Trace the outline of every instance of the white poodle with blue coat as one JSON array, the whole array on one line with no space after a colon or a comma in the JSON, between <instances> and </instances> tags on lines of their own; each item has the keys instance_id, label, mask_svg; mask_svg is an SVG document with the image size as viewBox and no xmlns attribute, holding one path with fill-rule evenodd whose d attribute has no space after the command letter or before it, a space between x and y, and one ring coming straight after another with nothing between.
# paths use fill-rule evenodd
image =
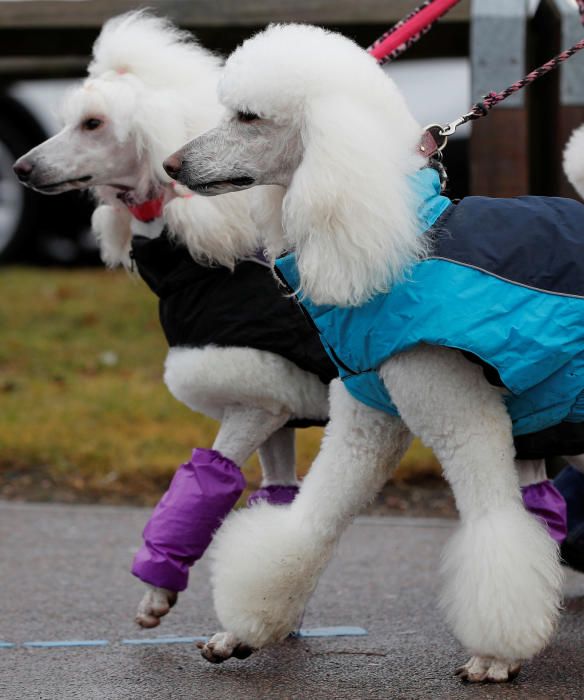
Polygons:
<instances>
[{"instance_id":1,"label":"white poodle with blue coat","mask_svg":"<svg viewBox=\"0 0 584 700\"><path fill-rule=\"evenodd\" d=\"M213 564L214 603L225 631L208 642L207 653L226 658L243 644L256 649L283 639L294 629L343 529L384 483L415 434L436 452L454 493L462 522L443 553L441 606L454 633L471 657L459 671L467 681L504 681L516 676L522 661L532 658L550 642L559 615L562 579L557 547L542 524L523 508L514 457L581 453L584 421L584 261L580 232L584 221L584 206L570 200L531 197L508 200L468 198L455 206L441 194L438 178L417 149L422 132L397 89L369 55L348 39L312 26L273 26L246 42L228 59L219 86L219 97L227 112L219 126L183 147L164 162L169 175L200 194L217 195L257 186L255 213L272 258L293 251L276 262L278 274L316 325L344 380L332 388L330 418L321 449L294 503L280 510L266 505L230 515L216 537ZM536 252L546 250L545 265Z\"/></svg>"}]
</instances>

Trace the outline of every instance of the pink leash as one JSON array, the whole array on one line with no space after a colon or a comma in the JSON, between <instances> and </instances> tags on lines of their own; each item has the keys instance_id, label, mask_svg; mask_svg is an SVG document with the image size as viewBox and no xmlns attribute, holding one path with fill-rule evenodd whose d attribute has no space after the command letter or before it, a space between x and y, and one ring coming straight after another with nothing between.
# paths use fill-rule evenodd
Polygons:
<instances>
[{"instance_id":1,"label":"pink leash","mask_svg":"<svg viewBox=\"0 0 584 700\"><path fill-rule=\"evenodd\" d=\"M487 115L492 108L513 94L559 66L584 47L584 38L572 46L500 92L490 92L480 101L474 104L467 113L445 126L434 124L425 128L419 147L420 152L427 158L435 157L446 145L448 136L454 133L456 129L463 124ZM434 23L461 0L426 0L423 4L415 9L378 39L369 47L368 51L381 65L397 58L431 29ZM583 25L584 23L584 0L576 0Z\"/></svg>"},{"instance_id":2,"label":"pink leash","mask_svg":"<svg viewBox=\"0 0 584 700\"><path fill-rule=\"evenodd\" d=\"M468 122L486 116L492 108L513 94L559 66L580 50L584 49L584 38L559 54L500 92L490 92L480 101L474 104L467 113L445 126L433 124L425 128L418 149L427 159L435 156L445 148L449 134L453 134L458 127ZM577 0L582 22L584 25L584 0Z\"/></svg>"},{"instance_id":3,"label":"pink leash","mask_svg":"<svg viewBox=\"0 0 584 700\"><path fill-rule=\"evenodd\" d=\"M408 49L430 30L435 22L462 0L426 0L423 4L415 9L391 28L368 48L368 52L381 64L394 60Z\"/></svg>"}]
</instances>

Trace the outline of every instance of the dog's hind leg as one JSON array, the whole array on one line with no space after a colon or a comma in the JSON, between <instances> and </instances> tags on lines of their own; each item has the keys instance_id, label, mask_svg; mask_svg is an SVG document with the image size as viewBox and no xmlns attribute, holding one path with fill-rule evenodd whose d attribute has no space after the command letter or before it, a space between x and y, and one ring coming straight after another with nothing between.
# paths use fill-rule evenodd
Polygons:
<instances>
[{"instance_id":1,"label":"dog's hind leg","mask_svg":"<svg viewBox=\"0 0 584 700\"><path fill-rule=\"evenodd\" d=\"M259 448L259 456L263 474L262 486L277 485L287 485L292 486L297 485L295 443L295 432L293 428L281 428L270 436Z\"/></svg>"},{"instance_id":2,"label":"dog's hind leg","mask_svg":"<svg viewBox=\"0 0 584 700\"><path fill-rule=\"evenodd\" d=\"M189 568L204 552L216 530L241 493L244 484L237 468L273 434L288 421L289 412L273 413L257 408L237 406L225 409L221 426L213 446L213 451L196 450L191 461L179 468L169 489L155 510L144 531L145 543L134 559L133 573L148 585L138 608L135 620L141 627L154 627L160 624L160 618L168 613L177 600L177 592L186 588Z\"/></svg>"},{"instance_id":3,"label":"dog's hind leg","mask_svg":"<svg viewBox=\"0 0 584 700\"><path fill-rule=\"evenodd\" d=\"M298 483L296 474L295 451L295 434L293 428L281 428L272 435L258 450L263 476L261 487L249 495L248 502L249 507L263 501L276 505L285 505L293 501L298 492Z\"/></svg>"},{"instance_id":4,"label":"dog's hind leg","mask_svg":"<svg viewBox=\"0 0 584 700\"><path fill-rule=\"evenodd\" d=\"M336 540L349 522L373 497L383 484L409 444L410 434L400 419L390 417L354 400L337 381L331 387L331 416L319 454L302 484L299 494L289 507L276 507L265 504L232 513L216 536L213 547L212 570L215 606L220 621L234 643L258 648L283 639L296 628L307 602L332 554ZM207 659L214 652L207 647L202 650ZM223 641L226 633L214 639Z\"/></svg>"},{"instance_id":5,"label":"dog's hind leg","mask_svg":"<svg viewBox=\"0 0 584 700\"><path fill-rule=\"evenodd\" d=\"M234 406L225 408L221 421L221 425L212 448L240 466L277 431L289 420L290 414L284 410L278 413L272 413L262 409L249 406Z\"/></svg>"},{"instance_id":6,"label":"dog's hind leg","mask_svg":"<svg viewBox=\"0 0 584 700\"><path fill-rule=\"evenodd\" d=\"M453 489L462 523L446 547L442 567L445 581L441 604L456 636L472 655L471 660L458 672L467 681L505 681L516 675L520 661L530 658L544 648L552 634L558 617L562 576L559 564L557 546L540 522L523 508L516 471L511 426L500 392L487 383L479 366L469 362L457 351L440 348L421 347L392 359L382 367L381 373L395 404L407 426L434 450Z\"/></svg>"}]
</instances>

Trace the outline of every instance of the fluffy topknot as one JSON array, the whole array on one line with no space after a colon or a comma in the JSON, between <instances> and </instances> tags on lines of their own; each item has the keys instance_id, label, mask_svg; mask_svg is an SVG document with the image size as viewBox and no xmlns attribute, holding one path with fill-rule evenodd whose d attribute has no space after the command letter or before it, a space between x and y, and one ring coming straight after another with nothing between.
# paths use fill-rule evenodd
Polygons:
<instances>
[{"instance_id":1,"label":"fluffy topknot","mask_svg":"<svg viewBox=\"0 0 584 700\"><path fill-rule=\"evenodd\" d=\"M162 88L169 84L169 72L173 75L172 83L193 81L192 64L196 63L199 74L205 72L215 73L220 69L222 61L219 57L201 47L191 34L178 28L169 20L143 10L129 12L115 17L106 22L93 48L93 59L88 68L90 78L102 77L109 72L117 74L129 73L137 77L148 86Z\"/></svg>"}]
</instances>

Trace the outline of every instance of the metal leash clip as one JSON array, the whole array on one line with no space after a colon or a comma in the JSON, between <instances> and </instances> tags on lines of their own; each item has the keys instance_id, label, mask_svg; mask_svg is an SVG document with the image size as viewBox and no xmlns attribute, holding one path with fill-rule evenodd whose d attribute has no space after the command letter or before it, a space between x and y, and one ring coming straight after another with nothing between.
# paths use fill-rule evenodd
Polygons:
<instances>
[{"instance_id":1,"label":"metal leash clip","mask_svg":"<svg viewBox=\"0 0 584 700\"><path fill-rule=\"evenodd\" d=\"M423 129L422 136L418 148L420 154L427 158L430 158L438 156L446 146L448 140L447 135L443 133L443 127L439 124L430 124Z\"/></svg>"},{"instance_id":2,"label":"metal leash clip","mask_svg":"<svg viewBox=\"0 0 584 700\"><path fill-rule=\"evenodd\" d=\"M447 137L453 134L458 127L480 116L485 116L488 110L481 101L474 106L472 110L454 120L445 126L441 127L440 136Z\"/></svg>"},{"instance_id":3,"label":"metal leash clip","mask_svg":"<svg viewBox=\"0 0 584 700\"><path fill-rule=\"evenodd\" d=\"M448 137L454 133L458 127L477 116L474 111L472 111L443 126L436 123L426 126L423 131L421 140L418 147L419 153L427 158L437 157L441 155L448 142Z\"/></svg>"},{"instance_id":4,"label":"metal leash clip","mask_svg":"<svg viewBox=\"0 0 584 700\"><path fill-rule=\"evenodd\" d=\"M441 127L440 135L446 138L454 133L459 126L465 123L465 117L459 117L459 118L443 127Z\"/></svg>"}]
</instances>

